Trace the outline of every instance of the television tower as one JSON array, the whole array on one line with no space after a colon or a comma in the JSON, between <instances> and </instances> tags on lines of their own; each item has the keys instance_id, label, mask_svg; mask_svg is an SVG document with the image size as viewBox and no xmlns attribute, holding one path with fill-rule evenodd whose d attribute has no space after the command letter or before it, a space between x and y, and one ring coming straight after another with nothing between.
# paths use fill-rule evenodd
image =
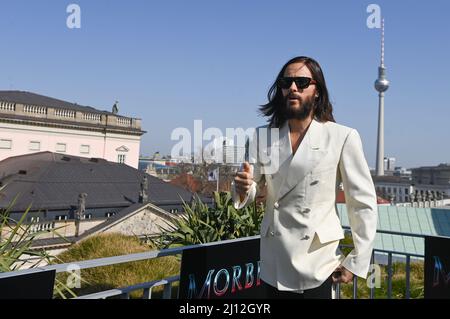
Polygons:
<instances>
[{"instance_id":1,"label":"television tower","mask_svg":"<svg viewBox=\"0 0 450 319\"><path fill-rule=\"evenodd\" d=\"M378 78L375 82L375 88L379 93L378 135L377 144L376 174L376 176L384 176L384 93L389 87L389 82L386 78L385 73L386 73L386 69L384 65L384 19L382 19L381 42L381 64L378 69Z\"/></svg>"}]
</instances>

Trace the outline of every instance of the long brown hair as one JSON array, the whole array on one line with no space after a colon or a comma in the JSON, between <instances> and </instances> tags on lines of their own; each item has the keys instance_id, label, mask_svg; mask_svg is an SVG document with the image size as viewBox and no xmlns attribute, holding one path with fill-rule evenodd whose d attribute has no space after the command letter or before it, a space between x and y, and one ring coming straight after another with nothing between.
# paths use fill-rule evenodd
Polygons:
<instances>
[{"instance_id":1,"label":"long brown hair","mask_svg":"<svg viewBox=\"0 0 450 319\"><path fill-rule=\"evenodd\" d=\"M318 62L309 57L301 56L290 59L283 67L276 78L284 77L284 73L288 65L298 62L302 62L307 66L311 73L313 78L316 82L318 97L315 101L314 110L314 116L318 121L323 122L330 121L335 122L332 112L332 104L330 103L329 96L322 70ZM282 91L278 88L276 80L270 88L267 96L269 101L267 104L260 106L259 110L262 115L269 117L268 121L270 127L276 127L280 128L285 122L287 119L285 114L281 110L284 108L280 107L284 101Z\"/></svg>"}]
</instances>

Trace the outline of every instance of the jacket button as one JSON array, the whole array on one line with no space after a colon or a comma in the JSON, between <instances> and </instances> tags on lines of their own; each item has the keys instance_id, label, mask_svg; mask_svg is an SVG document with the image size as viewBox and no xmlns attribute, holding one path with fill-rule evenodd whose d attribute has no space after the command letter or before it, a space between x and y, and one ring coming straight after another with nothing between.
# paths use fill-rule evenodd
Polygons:
<instances>
[{"instance_id":1,"label":"jacket button","mask_svg":"<svg viewBox=\"0 0 450 319\"><path fill-rule=\"evenodd\" d=\"M275 208L279 208L279 203L277 202L275 202L274 205Z\"/></svg>"}]
</instances>

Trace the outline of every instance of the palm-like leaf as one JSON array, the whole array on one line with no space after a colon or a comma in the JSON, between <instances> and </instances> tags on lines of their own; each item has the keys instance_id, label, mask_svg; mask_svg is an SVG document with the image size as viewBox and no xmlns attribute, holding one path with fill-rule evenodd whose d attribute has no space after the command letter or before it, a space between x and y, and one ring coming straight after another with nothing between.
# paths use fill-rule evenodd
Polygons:
<instances>
[{"instance_id":1,"label":"palm-like leaf","mask_svg":"<svg viewBox=\"0 0 450 319\"><path fill-rule=\"evenodd\" d=\"M175 219L171 220L165 227L160 227L161 235L159 238L150 241L158 247L163 248L179 246L200 244L215 241L251 236L259 234L259 228L264 212L263 207L259 206L255 203L243 209L237 210L233 206L231 194L227 192L218 193L214 192L214 203L213 207L208 207L198 196L194 196L192 202L188 205L182 198L183 204L184 214Z\"/></svg>"},{"instance_id":2,"label":"palm-like leaf","mask_svg":"<svg viewBox=\"0 0 450 319\"><path fill-rule=\"evenodd\" d=\"M35 259L29 267L36 267L43 262L50 263L54 257L50 255L44 250L37 250L32 248L33 241L41 236L50 232L60 237L62 236L56 231L60 228L49 230L45 230L36 232L32 232L33 223L25 223L31 207L30 205L23 214L18 222L10 218L10 212L16 200L15 198L6 210L0 210L0 272L8 272L18 270L27 263L30 263L30 257L35 257ZM76 296L70 288L66 285L58 280L56 280L55 287L55 293L65 299L67 293L71 296Z\"/></svg>"}]
</instances>

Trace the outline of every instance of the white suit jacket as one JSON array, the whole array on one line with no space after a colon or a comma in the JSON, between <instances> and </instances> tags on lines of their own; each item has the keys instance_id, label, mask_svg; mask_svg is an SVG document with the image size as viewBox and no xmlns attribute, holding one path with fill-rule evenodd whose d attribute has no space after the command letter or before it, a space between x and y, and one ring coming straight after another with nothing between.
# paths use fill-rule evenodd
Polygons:
<instances>
[{"instance_id":1,"label":"white suit jacket","mask_svg":"<svg viewBox=\"0 0 450 319\"><path fill-rule=\"evenodd\" d=\"M279 147L280 166L277 172L264 173L268 169L256 158L250 158L254 181L245 199L241 203L232 182L232 194L235 208L242 208L254 201L258 188L267 184L266 210L261 226L261 279L280 290L304 290L319 287L340 264L359 277L366 278L369 267L377 225L377 197L358 132L354 129L331 122L320 123L314 118L294 156L292 152L288 121L279 129L279 138L268 142L269 147ZM338 249L339 240L345 238L337 212L336 197L341 182L343 183L349 220L355 247L346 258ZM257 127L251 146L260 134ZM256 152L266 152L269 150L258 147Z\"/></svg>"}]
</instances>

